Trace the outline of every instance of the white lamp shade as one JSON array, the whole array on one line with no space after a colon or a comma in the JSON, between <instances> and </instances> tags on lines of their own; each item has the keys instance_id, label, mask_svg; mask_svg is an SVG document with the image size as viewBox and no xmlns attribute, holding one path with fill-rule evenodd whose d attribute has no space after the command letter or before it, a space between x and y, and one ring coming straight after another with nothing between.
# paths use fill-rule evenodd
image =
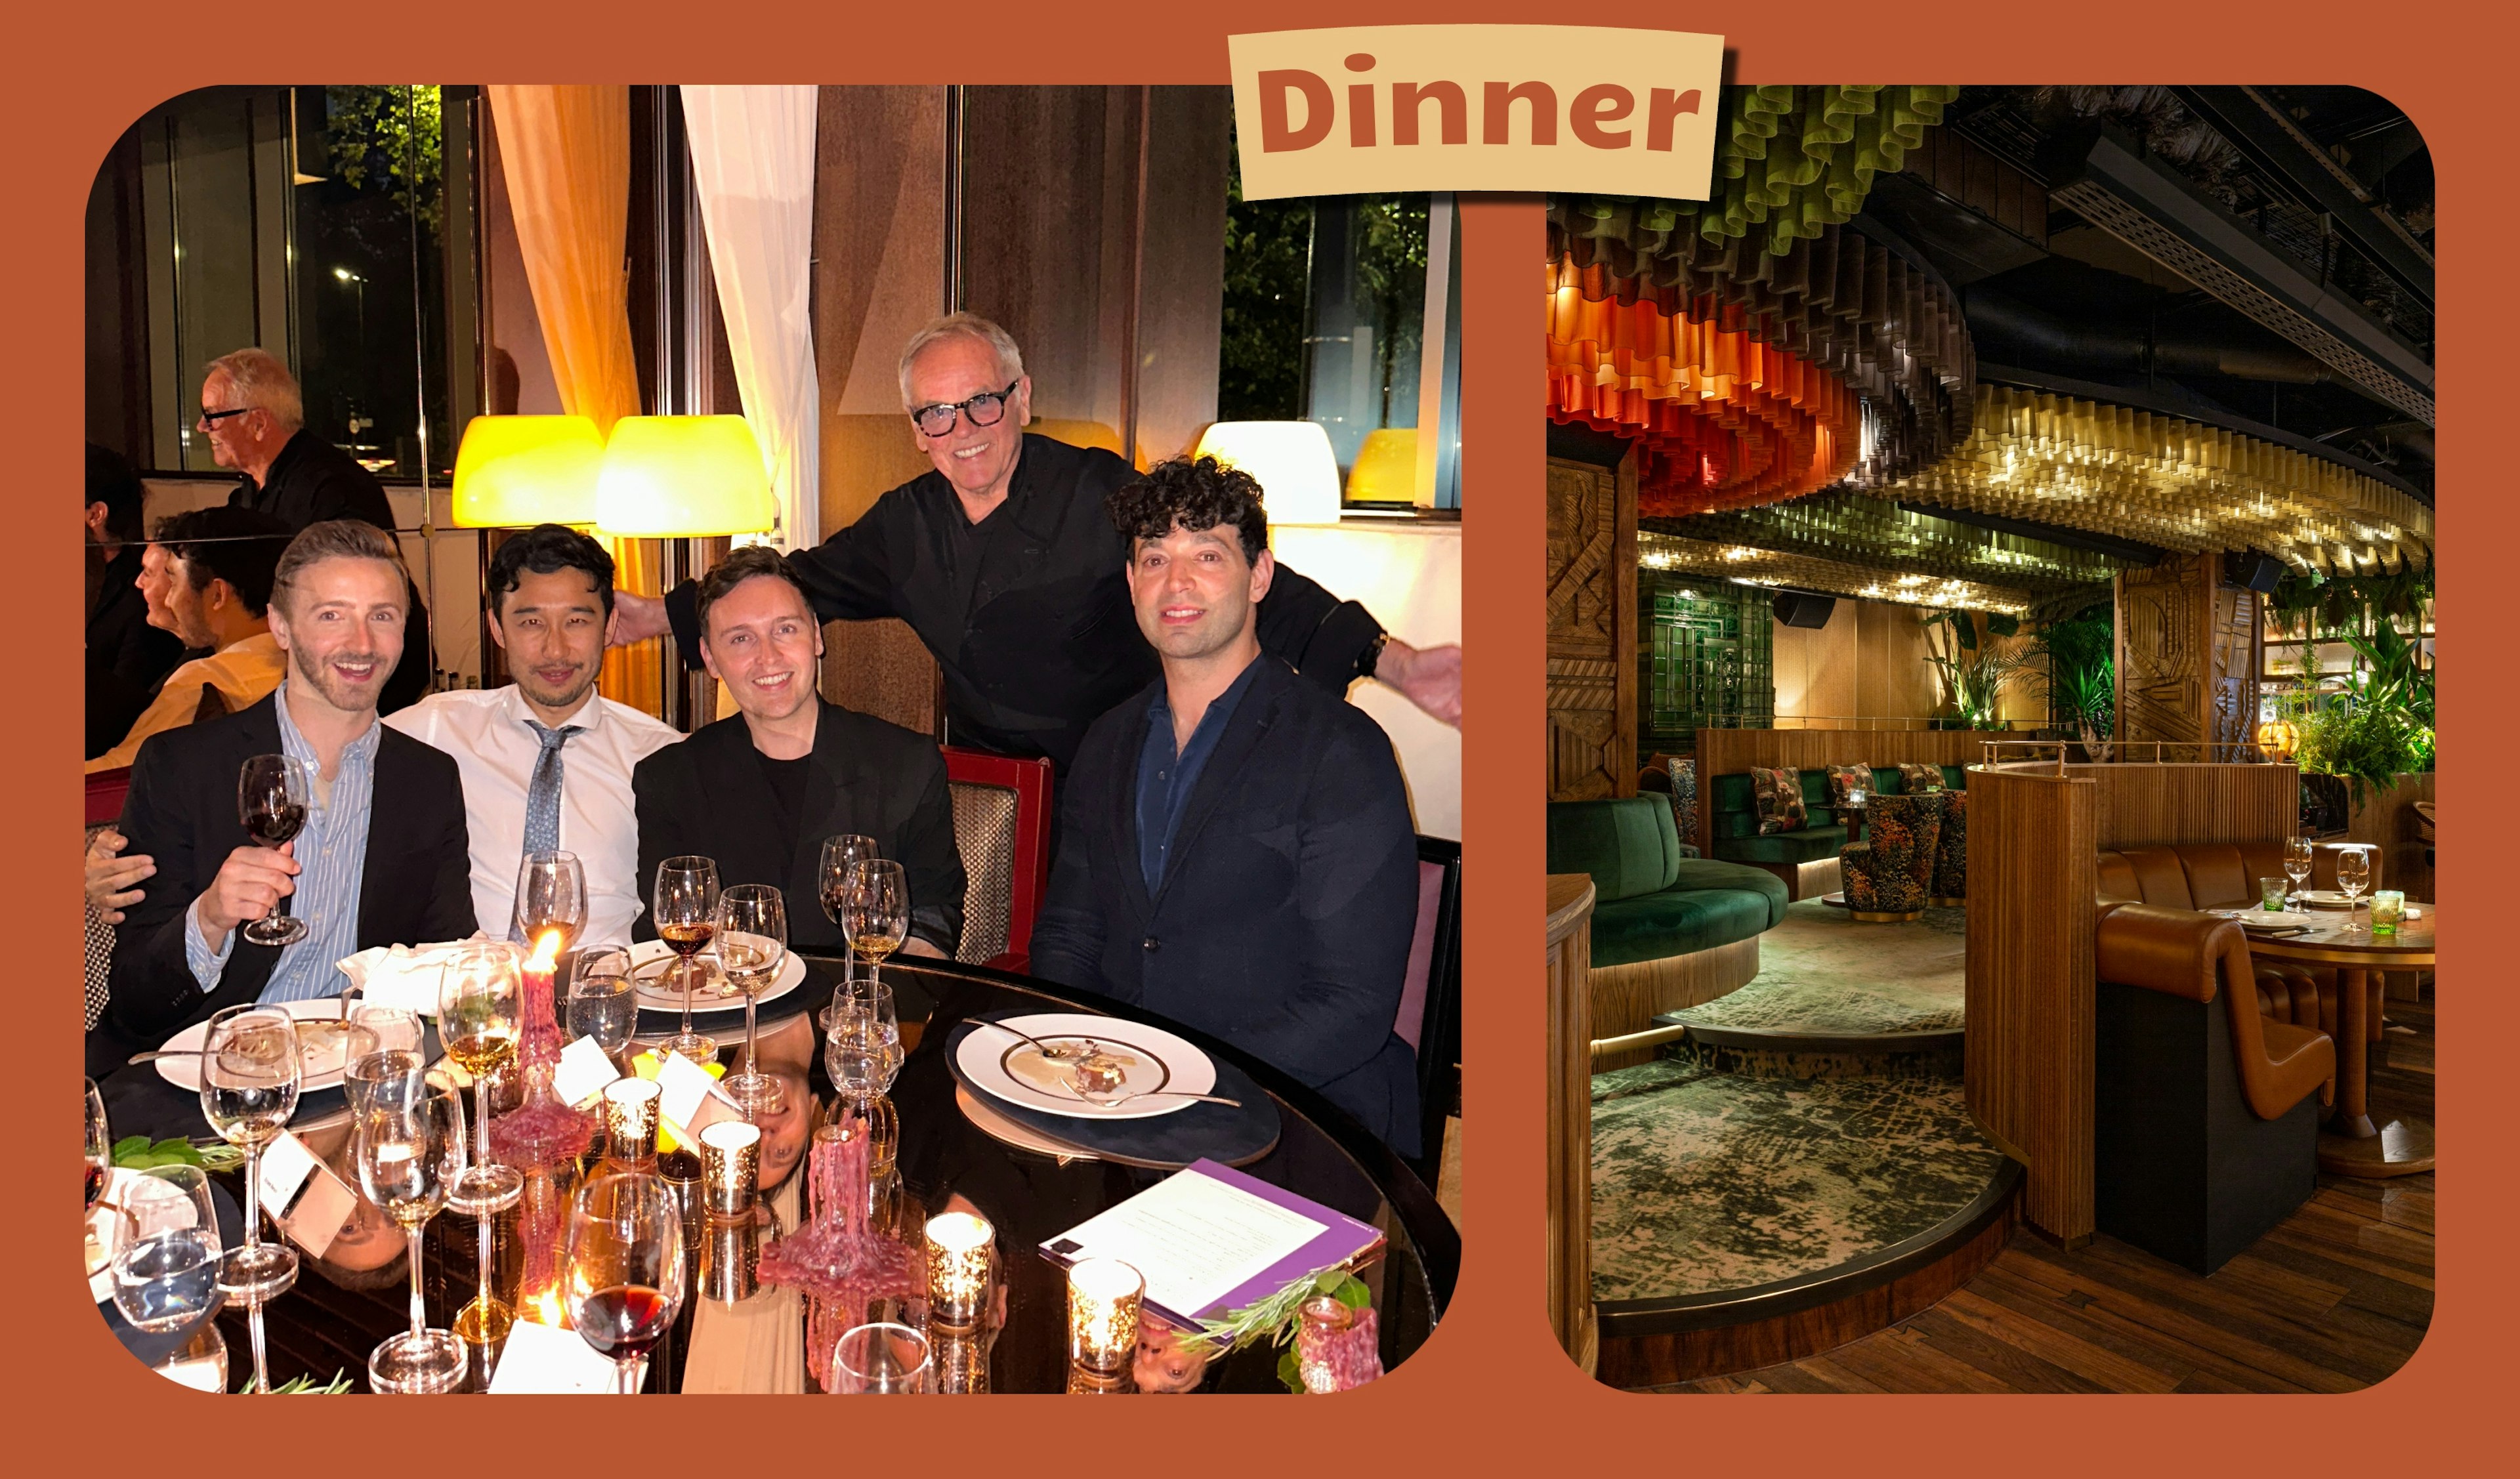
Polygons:
<instances>
[{"instance_id":1,"label":"white lamp shade","mask_svg":"<svg viewBox=\"0 0 2520 1479\"><path fill-rule=\"evenodd\" d=\"M581 416L484 416L473 417L466 428L458 455L452 490L452 521L460 527L525 527L546 522L582 525L595 522L597 482L606 443L591 419Z\"/></svg>"},{"instance_id":2,"label":"white lamp shade","mask_svg":"<svg viewBox=\"0 0 2520 1479\"><path fill-rule=\"evenodd\" d=\"M1217 423L1210 426L1197 444L1196 455L1209 456L1251 474L1261 483L1269 524L1335 524L1340 516L1341 483L1336 458L1325 428L1312 421Z\"/></svg>"},{"instance_id":3,"label":"white lamp shade","mask_svg":"<svg viewBox=\"0 0 2520 1479\"><path fill-rule=\"evenodd\" d=\"M740 416L626 417L615 424L604 457L596 490L596 521L602 533L617 537L702 537L766 531L774 525L776 509L764 459L745 420Z\"/></svg>"}]
</instances>

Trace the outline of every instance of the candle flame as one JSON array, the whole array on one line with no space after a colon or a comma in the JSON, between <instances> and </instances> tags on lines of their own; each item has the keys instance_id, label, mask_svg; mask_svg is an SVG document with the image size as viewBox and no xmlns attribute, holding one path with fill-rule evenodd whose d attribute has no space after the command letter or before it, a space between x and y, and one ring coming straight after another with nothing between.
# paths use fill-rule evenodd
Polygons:
<instances>
[{"instance_id":1,"label":"candle flame","mask_svg":"<svg viewBox=\"0 0 2520 1479\"><path fill-rule=\"evenodd\" d=\"M560 929L549 929L539 936L534 951L525 967L530 972L549 974L556 970L557 959L562 947L562 933Z\"/></svg>"},{"instance_id":2,"label":"candle flame","mask_svg":"<svg viewBox=\"0 0 2520 1479\"><path fill-rule=\"evenodd\" d=\"M522 1302L521 1318L552 1328L566 1328L563 1305L556 1288L544 1288L526 1296Z\"/></svg>"}]
</instances>

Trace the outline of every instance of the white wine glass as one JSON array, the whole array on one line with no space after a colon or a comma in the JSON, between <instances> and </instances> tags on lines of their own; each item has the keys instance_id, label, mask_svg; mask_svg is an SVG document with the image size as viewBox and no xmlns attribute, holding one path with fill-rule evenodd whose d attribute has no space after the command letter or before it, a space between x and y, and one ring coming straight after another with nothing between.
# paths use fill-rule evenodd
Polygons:
<instances>
[{"instance_id":1,"label":"white wine glass","mask_svg":"<svg viewBox=\"0 0 2520 1479\"><path fill-rule=\"evenodd\" d=\"M588 1037L618 1063L635 1031L637 1009L630 952L618 945L602 945L580 950L574 963L565 1011L565 1026L571 1037Z\"/></svg>"},{"instance_id":2,"label":"white wine glass","mask_svg":"<svg viewBox=\"0 0 2520 1479\"><path fill-rule=\"evenodd\" d=\"M720 970L742 995L745 1007L745 1049L742 1071L726 1077L722 1085L750 1115L778 1108L782 1093L778 1079L761 1071L757 1059L757 1000L781 973L788 955L788 927L782 891L771 885L743 884L726 887L720 894L713 945Z\"/></svg>"},{"instance_id":3,"label":"white wine glass","mask_svg":"<svg viewBox=\"0 0 2520 1479\"><path fill-rule=\"evenodd\" d=\"M693 855L665 859L659 866L652 892L652 920L659 936L676 955L674 970L682 985L683 1014L680 1032L661 1046L664 1052L675 1053L703 1065L715 1059L716 1042L695 1030L692 1021L695 977L702 974L695 959L709 943L714 932L719 890L716 864L709 858Z\"/></svg>"},{"instance_id":4,"label":"white wine glass","mask_svg":"<svg viewBox=\"0 0 2520 1479\"><path fill-rule=\"evenodd\" d=\"M448 1203L471 1217L485 1218L514 1204L522 1191L522 1176L515 1169L496 1162L490 1151L487 1076L514 1057L521 1033L521 972L514 948L501 942L466 946L447 966L440 981L438 1030L446 1054L472 1079L474 1091L474 1143L472 1160L448 1192Z\"/></svg>"},{"instance_id":5,"label":"white wine glass","mask_svg":"<svg viewBox=\"0 0 2520 1479\"><path fill-rule=\"evenodd\" d=\"M2291 881L2294 894L2298 895L2313 873L2314 856L2312 839L2304 834L2287 837L2282 870ZM2296 898L2287 901L2289 907L2296 909L2300 907Z\"/></svg>"},{"instance_id":6,"label":"white wine glass","mask_svg":"<svg viewBox=\"0 0 2520 1479\"><path fill-rule=\"evenodd\" d=\"M874 838L859 834L835 834L823 840L817 877L818 901L832 927L843 929L842 911L846 883L850 871L857 863L878 860L880 854ZM855 982L854 958L844 947L842 954L843 971L843 992Z\"/></svg>"},{"instance_id":7,"label":"white wine glass","mask_svg":"<svg viewBox=\"0 0 2520 1479\"><path fill-rule=\"evenodd\" d=\"M905 874L899 862L878 859L853 863L842 885L841 928L851 949L870 963L870 982L880 983L880 962L900 948L907 938L910 905Z\"/></svg>"},{"instance_id":8,"label":"white wine glass","mask_svg":"<svg viewBox=\"0 0 2520 1479\"><path fill-rule=\"evenodd\" d=\"M877 981L864 985L857 997L844 1003L832 1013L826 1048L826 1066L836 1091L864 1115L871 1100L887 1093L902 1066L903 1058L892 990Z\"/></svg>"},{"instance_id":9,"label":"white wine glass","mask_svg":"<svg viewBox=\"0 0 2520 1479\"><path fill-rule=\"evenodd\" d=\"M245 1149L246 1207L243 1246L229 1251L222 1262L218 1282L229 1294L258 1300L275 1297L292 1284L298 1268L295 1254L285 1242L263 1243L259 1235L259 1166L262 1149L278 1137L294 1113L300 1090L301 1062L296 1026L289 1011L275 1008L248 1005L223 1008L212 1016L204 1039L200 1095L206 1121L227 1143Z\"/></svg>"},{"instance_id":10,"label":"white wine glass","mask_svg":"<svg viewBox=\"0 0 2520 1479\"><path fill-rule=\"evenodd\" d=\"M568 954L582 934L587 917L587 890L581 862L574 854L563 851L537 851L523 855L516 884L511 939L530 947L555 928L562 934L558 954Z\"/></svg>"},{"instance_id":11,"label":"white wine glass","mask_svg":"<svg viewBox=\"0 0 2520 1479\"><path fill-rule=\"evenodd\" d=\"M371 1387L382 1393L442 1393L453 1389L465 1375L468 1360L463 1344L451 1331L428 1328L422 1279L422 1242L424 1226L446 1204L451 1188L467 1168L467 1137L460 1092L414 1076L376 1091L353 1118L353 1157L362 1192L405 1232L410 1284L410 1328L380 1343L369 1358Z\"/></svg>"},{"instance_id":12,"label":"white wine glass","mask_svg":"<svg viewBox=\"0 0 2520 1479\"><path fill-rule=\"evenodd\" d=\"M581 1188L571 1207L566 1247L564 1303L572 1325L591 1348L614 1363L620 1394L636 1393L638 1363L667 1334L683 1305L687 1277L681 1210L665 1180L650 1172L623 1170L601 1173Z\"/></svg>"},{"instance_id":13,"label":"white wine glass","mask_svg":"<svg viewBox=\"0 0 2520 1479\"><path fill-rule=\"evenodd\" d=\"M2362 846L2350 846L2338 850L2336 861L2336 875L2339 889L2347 895L2349 908L2348 933L2363 933L2363 928L2359 920L2360 895L2369 886L2371 869L2370 850Z\"/></svg>"}]
</instances>

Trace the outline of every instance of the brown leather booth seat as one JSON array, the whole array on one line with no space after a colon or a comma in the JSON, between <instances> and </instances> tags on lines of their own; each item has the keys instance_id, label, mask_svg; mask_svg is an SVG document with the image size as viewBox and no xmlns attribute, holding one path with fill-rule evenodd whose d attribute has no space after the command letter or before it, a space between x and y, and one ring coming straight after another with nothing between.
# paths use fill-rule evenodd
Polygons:
<instances>
[{"instance_id":1,"label":"brown leather booth seat","mask_svg":"<svg viewBox=\"0 0 2520 1479\"><path fill-rule=\"evenodd\" d=\"M2206 1005L2223 995L2235 1065L2249 1108L2261 1119L2277 1119L2313 1091L2319 1093L2322 1103L2332 1103L2336 1058L2331 1035L2318 1029L2274 1020L2252 1008L2251 964L2244 931L2233 921L2188 910L2111 901L2103 904L2097 934L2096 979L2157 991Z\"/></svg>"},{"instance_id":2,"label":"brown leather booth seat","mask_svg":"<svg viewBox=\"0 0 2520 1479\"><path fill-rule=\"evenodd\" d=\"M2098 894L2102 900L2124 900L2180 910L2245 908L2260 903L2257 878L2283 874L2283 845L2279 842L2245 843L2197 843L2108 851L2098 854ZM2277 1022L2318 1029L2333 1039L2338 1029L2335 973L2284 963L2255 961L2250 968L2259 1011ZM2342 848L2324 844L2314 849L2313 872L2306 888L2335 889L2335 861ZM2369 978L2369 1041L2381 1040L2383 981L2376 972ZM2375 876L2371 888L2383 886Z\"/></svg>"}]
</instances>

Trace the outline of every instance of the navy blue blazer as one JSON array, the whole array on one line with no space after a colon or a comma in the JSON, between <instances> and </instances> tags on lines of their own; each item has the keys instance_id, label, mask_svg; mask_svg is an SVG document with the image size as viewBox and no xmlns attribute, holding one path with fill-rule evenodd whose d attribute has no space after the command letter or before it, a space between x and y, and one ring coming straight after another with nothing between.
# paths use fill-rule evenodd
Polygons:
<instances>
[{"instance_id":1,"label":"navy blue blazer","mask_svg":"<svg viewBox=\"0 0 2520 1479\"><path fill-rule=\"evenodd\" d=\"M1266 654L1188 801L1160 888L1148 895L1137 846L1136 775L1153 685L1104 715L1089 729L1067 782L1067 827L1031 942L1031 967L1041 977L1148 1008L1219 1037L1316 1089L1405 1156L1420 1151L1415 1054L1395 1031L1418 904L1417 843L1400 772L1387 736L1364 713Z\"/></svg>"}]
</instances>

